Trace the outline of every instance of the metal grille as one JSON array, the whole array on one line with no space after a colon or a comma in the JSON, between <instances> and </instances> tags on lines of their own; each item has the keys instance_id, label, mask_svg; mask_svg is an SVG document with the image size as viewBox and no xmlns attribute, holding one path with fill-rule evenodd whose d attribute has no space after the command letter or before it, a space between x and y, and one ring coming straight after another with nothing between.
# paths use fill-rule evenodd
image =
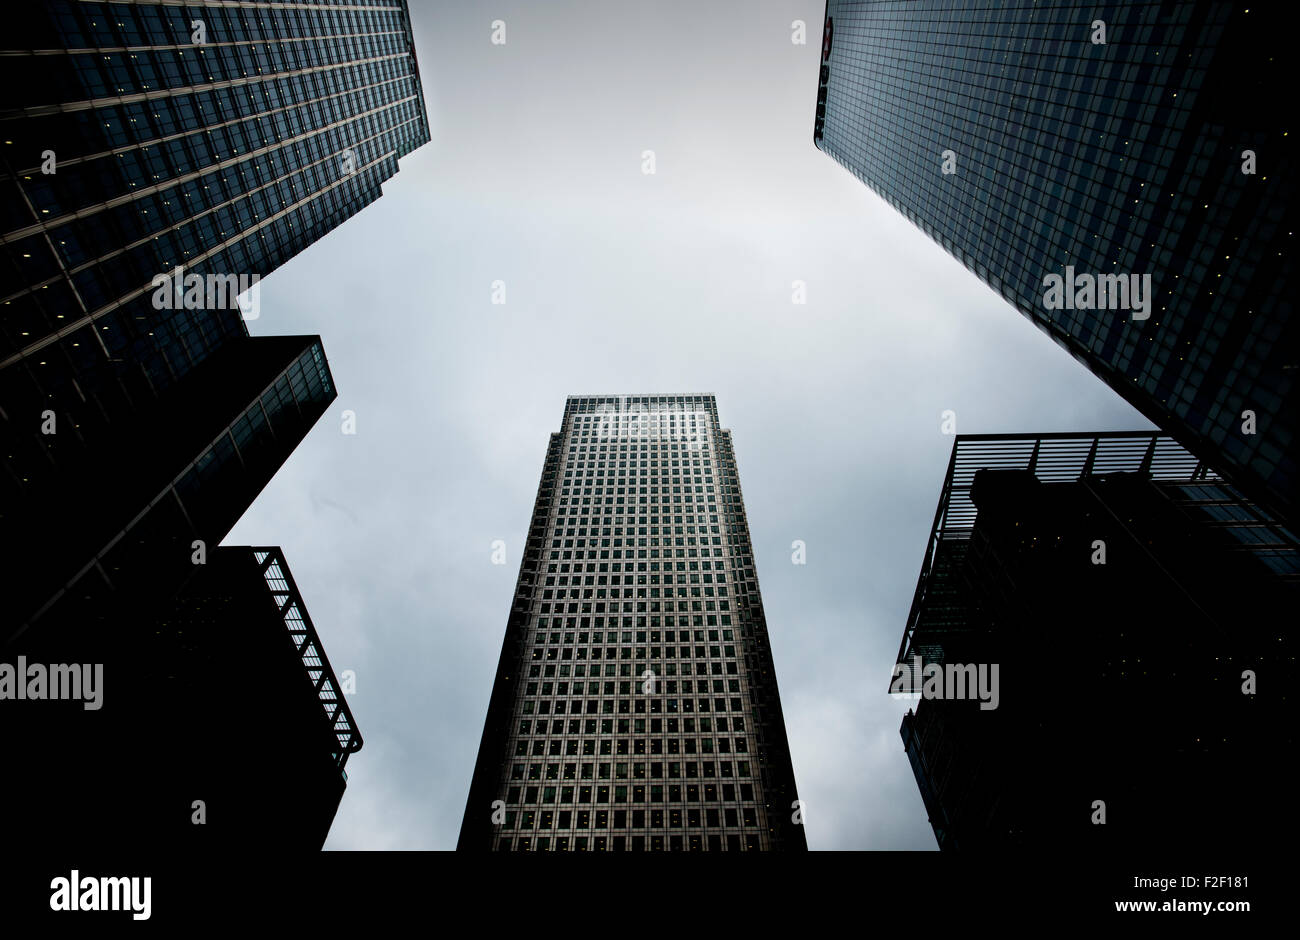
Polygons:
<instances>
[{"instance_id":1,"label":"metal grille","mask_svg":"<svg viewBox=\"0 0 1300 940\"><path fill-rule=\"evenodd\" d=\"M287 566L277 547L254 548L254 555L291 638L302 660L306 674L317 694L327 719L331 725L340 747L334 758L340 769L345 766L348 756L362 747L363 741L345 701L337 679L322 649L316 632Z\"/></svg>"},{"instance_id":2,"label":"metal grille","mask_svg":"<svg viewBox=\"0 0 1300 940\"><path fill-rule=\"evenodd\" d=\"M982 469L1031 471L1042 482L1075 482L1091 476L1120 472L1145 472L1154 480L1175 483L1222 482L1220 476L1167 435L1155 431L1000 435L992 434L957 436L897 661L902 664L911 658L913 634L927 604L931 575L940 542L968 539L978 511L970 496L975 473Z\"/></svg>"}]
</instances>

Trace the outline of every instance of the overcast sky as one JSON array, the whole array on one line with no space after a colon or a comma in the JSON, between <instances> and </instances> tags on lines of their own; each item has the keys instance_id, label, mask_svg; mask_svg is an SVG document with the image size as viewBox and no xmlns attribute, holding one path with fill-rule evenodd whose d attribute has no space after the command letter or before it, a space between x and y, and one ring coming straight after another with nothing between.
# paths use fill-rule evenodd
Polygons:
<instances>
[{"instance_id":1,"label":"overcast sky","mask_svg":"<svg viewBox=\"0 0 1300 940\"><path fill-rule=\"evenodd\" d=\"M454 849L549 434L558 431L567 394L715 393L722 425L732 430L808 840L811 849L936 849L898 731L907 703L886 693L954 438L941 432L941 411L955 411L958 433L1150 429L1145 419L811 142L823 4L814 2L498 2L488 5L410 0L433 141L406 159L380 200L264 280L255 335L321 333L340 396L225 542L282 545L333 667L358 674L350 704L363 736L327 849ZM791 44L791 21L808 23L808 45ZM807 565L791 564L792 540L807 542ZM506 541L508 564L491 564L493 540ZM506 44L490 43L494 19L506 21ZM356 412L356 435L342 434L343 410ZM806 282L807 304L792 303L793 281ZM506 304L491 303L495 280L505 281ZM644 150L654 150L656 173L642 174Z\"/></svg>"}]
</instances>

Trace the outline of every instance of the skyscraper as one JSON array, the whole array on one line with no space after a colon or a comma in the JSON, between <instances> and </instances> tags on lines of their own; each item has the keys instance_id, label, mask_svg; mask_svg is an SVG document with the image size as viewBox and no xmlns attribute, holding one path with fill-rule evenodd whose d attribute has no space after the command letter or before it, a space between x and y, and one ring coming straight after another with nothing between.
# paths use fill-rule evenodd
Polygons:
<instances>
[{"instance_id":1,"label":"skyscraper","mask_svg":"<svg viewBox=\"0 0 1300 940\"><path fill-rule=\"evenodd\" d=\"M1293 310L1294 141L1274 104L1289 56L1283 7L1215 2L1046 5L1029 0L973 5L960 0L828 0L814 131L815 144L884 198L1151 420L1258 500L1294 523L1297 485L1296 369L1300 346Z\"/></svg>"},{"instance_id":2,"label":"skyscraper","mask_svg":"<svg viewBox=\"0 0 1300 940\"><path fill-rule=\"evenodd\" d=\"M730 432L721 427L712 395L634 395L568 397L560 432L551 434L458 845L461 850L804 850L806 844Z\"/></svg>"},{"instance_id":3,"label":"skyscraper","mask_svg":"<svg viewBox=\"0 0 1300 940\"><path fill-rule=\"evenodd\" d=\"M71 836L111 833L113 793L138 814L141 839L194 843L188 824L168 837L178 799L201 788L226 809L209 842L227 844L260 836L280 846L320 846L341 793L342 744L314 727L311 709L321 705L267 622L302 603L276 610L218 544L337 395L319 336L250 336L246 322L259 316L260 279L374 201L403 156L430 139L406 3L104 4L49 0L9 10L0 47L0 525L8 565L0 621L0 665L42 661L72 670L103 666L111 691L102 712L48 702L6 714L14 761L37 769L5 784L5 807L30 806L58 792L95 815ZM257 688L233 702L220 668L229 669L236 643ZM302 800L298 819L276 821L280 801ZM313 639L307 671L329 668ZM133 737L158 752L132 755L122 740ZM171 747L169 736L192 734L198 749ZM242 766L230 755L242 746L255 766ZM154 694L166 698L173 712L160 715ZM149 795L170 808L153 816ZM160 755L177 750L175 768Z\"/></svg>"},{"instance_id":4,"label":"skyscraper","mask_svg":"<svg viewBox=\"0 0 1300 940\"><path fill-rule=\"evenodd\" d=\"M124 425L96 451L96 461L85 466L87 486L76 486L67 474L55 478L12 513L6 536L19 549L9 568L14 577L6 599L6 617L19 629L60 620L65 636L90 632L105 618L117 616L107 601L112 593L126 594L135 604L159 598L164 584L178 585L207 551L217 546L337 395L319 337L240 337L227 343L179 381L148 415L149 421Z\"/></svg>"},{"instance_id":5,"label":"skyscraper","mask_svg":"<svg viewBox=\"0 0 1300 940\"><path fill-rule=\"evenodd\" d=\"M900 650L893 691L923 693L902 724L903 740L940 848L973 851L1021 848L1096 850L1245 847L1280 838L1284 828L1271 809L1285 803L1283 770L1266 757L1294 747L1295 612L1300 593L1300 545L1294 535L1169 437L1147 431L1094 434L964 435L957 438ZM970 694L970 675L993 679L983 700Z\"/></svg>"},{"instance_id":6,"label":"skyscraper","mask_svg":"<svg viewBox=\"0 0 1300 940\"><path fill-rule=\"evenodd\" d=\"M242 850L258 844L280 850L318 851L325 839L346 786L346 762L363 742L280 548L225 547L214 549L204 565L192 567L179 592L162 592L149 607L137 602L107 630L81 638L72 648L102 668L97 708L85 711L81 702L6 701L6 745L25 769L6 778L4 810L8 837L15 846L182 851ZM27 652L26 663L60 662L46 654L71 648L65 639L41 634Z\"/></svg>"},{"instance_id":7,"label":"skyscraper","mask_svg":"<svg viewBox=\"0 0 1300 940\"><path fill-rule=\"evenodd\" d=\"M282 849L319 849L343 792L342 763L303 664L329 672L317 640L293 632L309 621L276 550L237 550L216 547L337 395L318 337L239 337L226 342L171 387L143 422L125 424L99 446L82 485L71 485L65 468L12 513L4 538L9 546L0 669L38 663L40 669L99 670L103 702L88 711L79 701L4 701L4 728L12 759L26 769L0 782L0 802L15 844L196 850L266 844Z\"/></svg>"},{"instance_id":8,"label":"skyscraper","mask_svg":"<svg viewBox=\"0 0 1300 940\"><path fill-rule=\"evenodd\" d=\"M237 432L214 459L226 467L248 463L236 422L276 373L304 352L249 337L245 320L258 316L258 280L377 198L400 158L430 138L405 5L291 4L173 6L150 2L115 6L52 0L14 8L0 46L0 337L0 515L11 547L41 538L56 549L13 575L22 589L6 606L4 636L21 627L59 591L102 563L107 541L127 527L173 537L200 527L219 540L309 427L274 428L274 439L216 504L169 506L167 527L141 526L142 515L161 523L156 496L187 464L199 460L222 426ZM335 394L318 340L289 396L271 396L312 421ZM267 432L265 405L246 416L255 436ZM267 379L265 386L241 378L230 387L219 376L247 371Z\"/></svg>"}]
</instances>

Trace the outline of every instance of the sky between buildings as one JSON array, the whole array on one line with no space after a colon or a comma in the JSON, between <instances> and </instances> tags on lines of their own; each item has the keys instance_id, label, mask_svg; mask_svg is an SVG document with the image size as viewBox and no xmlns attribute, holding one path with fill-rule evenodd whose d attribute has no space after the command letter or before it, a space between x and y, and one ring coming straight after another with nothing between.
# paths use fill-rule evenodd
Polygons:
<instances>
[{"instance_id":1,"label":"sky between buildings","mask_svg":"<svg viewBox=\"0 0 1300 940\"><path fill-rule=\"evenodd\" d=\"M381 199L265 280L254 335L321 333L340 396L225 542L281 545L335 670L357 672L350 704L363 736L327 849L454 849L546 448L570 393L713 393L735 448L810 849L932 849L936 847L898 732L908 702L886 693L954 438L941 432L941 412L952 409L959 433L1149 429L1151 424L811 142L824 4L764 1L410 3L433 141L405 160ZM807 23L807 45L791 43L793 20ZM495 539L506 541L507 565L491 564ZM806 542L806 565L791 564L793 540ZM505 20L505 45L491 44L493 20ZM342 434L344 409L356 412L356 435ZM505 304L492 304L493 281L505 282ZM793 303L793 281L806 283L806 304ZM642 173L645 150L654 151L655 174Z\"/></svg>"}]
</instances>

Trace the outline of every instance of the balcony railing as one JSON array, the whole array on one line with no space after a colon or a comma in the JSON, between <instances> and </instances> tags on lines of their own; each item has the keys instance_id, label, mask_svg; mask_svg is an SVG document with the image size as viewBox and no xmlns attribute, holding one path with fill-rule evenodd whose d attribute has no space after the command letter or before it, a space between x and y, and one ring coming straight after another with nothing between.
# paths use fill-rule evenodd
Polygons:
<instances>
[{"instance_id":1,"label":"balcony railing","mask_svg":"<svg viewBox=\"0 0 1300 940\"><path fill-rule=\"evenodd\" d=\"M342 690L324 651L292 576L279 547L255 547L253 552L269 590L277 605L289 634L302 660L306 676L311 683L338 742L338 750L331 755L342 773L348 756L362 748L363 741L344 698Z\"/></svg>"},{"instance_id":2,"label":"balcony railing","mask_svg":"<svg viewBox=\"0 0 1300 940\"><path fill-rule=\"evenodd\" d=\"M1195 483L1200 482L1222 483L1221 477L1166 434L1148 431L1122 431L1085 434L1065 433L1000 435L996 434L961 435L956 438L919 579L898 655L898 663L910 661L913 635L925 605L937 548L941 541L969 539L978 511L970 496L975 473L982 469L1007 470L1028 470L1043 482L1076 482L1090 476L1118 472L1146 472L1155 481Z\"/></svg>"}]
</instances>

